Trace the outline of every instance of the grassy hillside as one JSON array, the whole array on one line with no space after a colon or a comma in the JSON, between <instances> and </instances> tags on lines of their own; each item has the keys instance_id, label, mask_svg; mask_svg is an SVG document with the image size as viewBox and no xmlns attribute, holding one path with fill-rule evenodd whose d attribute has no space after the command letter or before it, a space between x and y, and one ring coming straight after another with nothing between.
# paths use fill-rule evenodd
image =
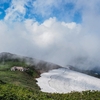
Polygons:
<instances>
[{"instance_id":1,"label":"grassy hillside","mask_svg":"<svg viewBox=\"0 0 100 100\"><path fill-rule=\"evenodd\" d=\"M40 75L40 73L35 69L33 69L37 66L34 67L33 65L28 65L24 60L16 59L5 59L1 57L3 59L0 59L0 100L100 100L100 92L98 91L89 91L79 92L75 92L64 94L60 94L56 93L52 94L48 93L44 93L40 91L38 86L37 86L35 78L39 77ZM11 71L11 67L13 67L14 66L21 66L27 68L29 68L29 70L23 72L19 71Z\"/></svg>"},{"instance_id":2,"label":"grassy hillside","mask_svg":"<svg viewBox=\"0 0 100 100\"><path fill-rule=\"evenodd\" d=\"M32 67L26 64L25 62L21 61L5 61L3 64L1 61L0 66L0 80L4 82L5 83L14 84L18 86L27 87L34 89L39 90L39 88L36 84L36 82L35 78L39 77L39 72L38 72ZM11 67L13 67L14 66L21 66L27 68L28 66L29 70L24 72L18 71L11 71Z\"/></svg>"},{"instance_id":3,"label":"grassy hillside","mask_svg":"<svg viewBox=\"0 0 100 100\"><path fill-rule=\"evenodd\" d=\"M0 87L0 100L100 100L100 92L98 91L86 91L79 93L81 92L75 92L64 94L60 94L54 93L54 94L39 92L41 91L35 91L31 89L22 87L9 84L1 84Z\"/></svg>"}]
</instances>

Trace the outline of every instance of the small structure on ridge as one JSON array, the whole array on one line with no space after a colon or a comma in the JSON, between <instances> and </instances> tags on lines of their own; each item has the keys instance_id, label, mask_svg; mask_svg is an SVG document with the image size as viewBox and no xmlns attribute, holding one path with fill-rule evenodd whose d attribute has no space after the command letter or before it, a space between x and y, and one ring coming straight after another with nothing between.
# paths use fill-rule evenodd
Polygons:
<instances>
[{"instance_id":1,"label":"small structure on ridge","mask_svg":"<svg viewBox=\"0 0 100 100\"><path fill-rule=\"evenodd\" d=\"M25 71L29 69L27 68L25 68L21 66L13 66L11 69L11 71L17 71L15 70L21 71Z\"/></svg>"}]
</instances>

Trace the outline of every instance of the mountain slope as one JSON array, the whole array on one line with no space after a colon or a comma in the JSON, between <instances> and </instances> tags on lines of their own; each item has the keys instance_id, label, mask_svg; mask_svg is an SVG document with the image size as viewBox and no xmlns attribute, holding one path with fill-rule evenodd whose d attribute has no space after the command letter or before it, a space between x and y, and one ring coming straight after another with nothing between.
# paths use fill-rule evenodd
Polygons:
<instances>
[{"instance_id":1,"label":"mountain slope","mask_svg":"<svg viewBox=\"0 0 100 100\"><path fill-rule=\"evenodd\" d=\"M68 68L74 71L80 72L85 74L99 78L100 78L100 67L96 67L95 65L95 67L91 69L86 69L88 70L84 69L80 69L76 67L70 65L66 67L68 67Z\"/></svg>"},{"instance_id":2,"label":"mountain slope","mask_svg":"<svg viewBox=\"0 0 100 100\"><path fill-rule=\"evenodd\" d=\"M1 52L3 53L0 53L0 63L3 63L4 65L4 62L9 61L19 61L24 62L29 66L34 67L34 69L35 69L41 72L41 73L44 72L54 69L61 68L61 66L48 62L42 61L43 60L38 60L33 58L22 56L20 56L18 55L5 52Z\"/></svg>"},{"instance_id":3,"label":"mountain slope","mask_svg":"<svg viewBox=\"0 0 100 100\"><path fill-rule=\"evenodd\" d=\"M62 91L58 93L60 93L62 92L64 88L60 87L63 86L65 87L65 85L64 81L66 80L68 82L73 83L75 82L68 79L72 76L78 75L82 76L79 73L66 69L59 69L61 70L57 69L62 67L51 63L46 62L37 60L32 58L19 56L14 54L6 53L1 53L0 56L0 100L95 100L93 99L98 100L100 99L100 92L98 91L92 91L74 92L65 94L61 94L55 93L54 94L41 92L37 84L36 83L37 81L34 79L37 78L40 76L41 72L45 72L49 71L50 72L42 74L42 78L45 78L40 82L44 82L43 83L41 83L42 86L43 84L43 89L42 89L44 92L44 86L45 88L47 90L49 89L49 92L54 91L52 92ZM28 70L23 72L16 70L18 71L13 71L9 70L14 66L21 66L27 68L28 68ZM69 72L69 78L66 79L66 75L67 77ZM38 84L41 78L41 77L38 79ZM65 92L68 91L68 87L67 87ZM52 69L56 69L51 71L50 70ZM79 83L81 83L80 80ZM71 74L73 73L74 75ZM72 77L71 79L73 80ZM77 84L72 84L75 85ZM78 73L76 74L74 73ZM61 81L61 85L60 83ZM41 85L39 84L39 86ZM72 85L71 83L70 85ZM92 78L93 80L93 77ZM76 79L77 81L77 78ZM97 82L97 79L96 80Z\"/></svg>"},{"instance_id":4,"label":"mountain slope","mask_svg":"<svg viewBox=\"0 0 100 100\"><path fill-rule=\"evenodd\" d=\"M50 63L42 61L37 60L32 58L20 56L14 54L8 53L2 52L4 53L0 53L0 82L1 82L4 83L2 82L9 84L7 83L11 84L14 84L18 86L27 87L37 90L39 90L39 88L37 84L36 85L36 81L35 78L39 77L41 72L45 72L51 70L49 69L59 68L60 66ZM28 69L28 70L21 72L23 71L11 71L11 68L14 66L20 66L24 68Z\"/></svg>"}]
</instances>

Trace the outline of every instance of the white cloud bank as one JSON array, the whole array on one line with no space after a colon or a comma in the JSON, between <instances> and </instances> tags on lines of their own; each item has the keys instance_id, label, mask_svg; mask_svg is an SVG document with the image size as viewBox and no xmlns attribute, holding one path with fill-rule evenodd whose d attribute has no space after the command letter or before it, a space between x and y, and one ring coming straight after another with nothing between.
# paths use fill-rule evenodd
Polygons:
<instances>
[{"instance_id":1,"label":"white cloud bank","mask_svg":"<svg viewBox=\"0 0 100 100\"><path fill-rule=\"evenodd\" d=\"M95 8L95 4L93 0L91 1L92 3L87 5L87 2L82 3L82 1L76 0L76 7L74 10L81 8L85 5L86 7L88 7L88 5L91 5L88 10L82 10L83 17L83 22L79 24L72 22L68 23L63 21L58 21L56 17L51 17L40 24L36 21L33 19L26 19L24 18L26 11L25 5L28 5L28 0L27 1L23 0L21 1L17 0L15 1L13 0L11 6L6 10L6 14L5 19L0 21L0 52L9 52L24 55L29 56L43 60L44 60L55 63L60 65L65 66L69 64L77 66L83 68L92 68L100 65L99 58L100 60L100 52L99 54L100 48L100 43L99 34L100 30L99 28L100 24L100 20L99 18L100 14L96 12L98 7ZM53 1L57 2L55 0L48 2L48 0L47 1L46 5L50 4L51 5L58 6L63 1L61 0L59 1L60 3L56 5ZM41 1L37 0L33 3L36 11L39 8L36 8L41 6L37 6L36 7L37 1L39 5ZM96 2L100 2L98 0L94 1ZM50 11L50 13L52 12L48 9L47 11ZM42 9L46 9L45 7ZM80 5L83 4L85 4L84 5Z\"/></svg>"}]
</instances>

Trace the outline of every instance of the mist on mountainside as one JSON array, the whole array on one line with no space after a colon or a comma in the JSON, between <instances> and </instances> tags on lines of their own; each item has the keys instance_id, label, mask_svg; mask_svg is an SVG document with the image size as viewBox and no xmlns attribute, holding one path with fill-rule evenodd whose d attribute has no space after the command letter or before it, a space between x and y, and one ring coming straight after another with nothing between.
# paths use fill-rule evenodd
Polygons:
<instances>
[{"instance_id":1,"label":"mist on mountainside","mask_svg":"<svg viewBox=\"0 0 100 100\"><path fill-rule=\"evenodd\" d=\"M7 9L4 9L5 14L3 19L0 20L0 52L11 52L11 53L30 57L38 59L57 64L61 66L65 67L69 65L73 66L82 70L89 70L93 69L100 68L100 52L99 54L100 48L100 27L99 29L100 23L100 13L99 9L100 2L99 0L93 1L95 0L91 0L91 3L87 3L87 1L82 2L81 0L75 0L77 1L71 0L72 1L67 0L56 2L56 0L52 0L52 1L48 0L44 3L40 0L32 0L30 4L29 0L20 1L22 0L14 1L16 0L11 0ZM81 21L78 22L74 19L79 19L80 17ZM28 8L32 8L32 12L29 13L30 9ZM39 19L42 16L43 21L39 20ZM56 14L55 11L59 11ZM8 1L5 0L3 3ZM68 10L67 7L69 7L70 8ZM32 13L34 11L35 15ZM29 16L26 15L29 14Z\"/></svg>"},{"instance_id":2,"label":"mist on mountainside","mask_svg":"<svg viewBox=\"0 0 100 100\"><path fill-rule=\"evenodd\" d=\"M61 68L61 66L48 62L47 62L33 58L29 57L22 56L14 54L12 54L7 52L3 52L1 53L0 54L0 64L4 64L3 65L8 62L10 61L14 62L18 61L16 62L22 62L28 65L26 66L28 67L32 67L39 71L41 73L46 72L53 69ZM16 66L18 65L13 65ZM11 67L13 67L12 65Z\"/></svg>"}]
</instances>

